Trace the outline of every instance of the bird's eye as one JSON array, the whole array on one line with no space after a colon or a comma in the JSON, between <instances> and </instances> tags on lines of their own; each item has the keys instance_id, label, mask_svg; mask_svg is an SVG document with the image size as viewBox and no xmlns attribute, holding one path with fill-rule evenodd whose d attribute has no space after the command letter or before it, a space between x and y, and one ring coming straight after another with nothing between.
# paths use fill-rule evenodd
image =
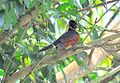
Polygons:
<instances>
[{"instance_id":1,"label":"bird's eye","mask_svg":"<svg viewBox=\"0 0 120 83\"><path fill-rule=\"evenodd\" d=\"M56 49L58 49L58 46L56 46Z\"/></svg>"}]
</instances>

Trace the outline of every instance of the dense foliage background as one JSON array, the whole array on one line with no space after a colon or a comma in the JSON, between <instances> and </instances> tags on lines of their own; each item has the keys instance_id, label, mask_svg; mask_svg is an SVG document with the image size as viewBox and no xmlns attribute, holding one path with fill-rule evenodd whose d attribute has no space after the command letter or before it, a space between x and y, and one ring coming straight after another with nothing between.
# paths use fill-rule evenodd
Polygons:
<instances>
[{"instance_id":1,"label":"dense foliage background","mask_svg":"<svg viewBox=\"0 0 120 83\"><path fill-rule=\"evenodd\" d=\"M40 62L41 60L49 51L43 52L37 52L43 47L48 45L54 41L58 38L65 32L66 32L68 28L68 23L70 19L74 20L78 23L78 27L77 32L79 33L80 37L79 44L80 44L92 41L101 37L105 31L109 31L108 27L114 19L116 19L120 18L120 4L119 0L0 0L0 74L1 80L2 82L6 81L6 78L10 76L14 73L26 67L35 62ZM18 80L18 82L22 82L26 83L33 82L37 83L48 82L53 83L57 82L56 73L61 71L64 77L64 82L68 82L67 76L65 74L63 69L74 61L76 61L81 68L85 71L88 72L86 62L85 60L89 54L85 51L79 53L64 59L60 61L58 61L54 64L50 64L46 66L35 71L32 71L27 75ZM82 77L79 74L79 78L73 80L77 83L82 83L98 79L109 72L113 68L114 68L113 56L111 54L111 59L108 58L103 61L98 65L98 69L95 70L91 72L86 76ZM115 81L120 82L120 72L115 72L108 81L114 82ZM56 52L53 52L53 56L54 54Z\"/></svg>"}]
</instances>

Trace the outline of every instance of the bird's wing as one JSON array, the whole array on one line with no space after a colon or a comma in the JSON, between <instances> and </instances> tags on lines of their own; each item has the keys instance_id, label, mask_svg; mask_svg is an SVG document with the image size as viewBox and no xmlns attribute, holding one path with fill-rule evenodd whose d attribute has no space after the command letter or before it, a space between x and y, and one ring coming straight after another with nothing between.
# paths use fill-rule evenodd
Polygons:
<instances>
[{"instance_id":1,"label":"bird's wing","mask_svg":"<svg viewBox=\"0 0 120 83\"><path fill-rule=\"evenodd\" d=\"M58 39L53 43L55 46L59 44L60 43L73 43L73 44L77 42L79 38L79 36L77 32L75 31L69 31L65 33Z\"/></svg>"},{"instance_id":2,"label":"bird's wing","mask_svg":"<svg viewBox=\"0 0 120 83\"><path fill-rule=\"evenodd\" d=\"M50 44L50 45L45 47L40 50L40 51L44 51L49 49L53 47L54 46L56 46L60 48L66 48L73 45L79 40L79 36L77 32L73 31L69 31L65 33L58 39L52 44Z\"/></svg>"}]
</instances>

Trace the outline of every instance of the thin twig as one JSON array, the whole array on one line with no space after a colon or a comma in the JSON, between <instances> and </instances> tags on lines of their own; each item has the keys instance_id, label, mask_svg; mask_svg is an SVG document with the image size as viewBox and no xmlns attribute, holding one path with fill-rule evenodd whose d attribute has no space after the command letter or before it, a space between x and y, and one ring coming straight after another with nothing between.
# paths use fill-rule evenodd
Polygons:
<instances>
[{"instance_id":1,"label":"thin twig","mask_svg":"<svg viewBox=\"0 0 120 83\"><path fill-rule=\"evenodd\" d=\"M93 54L95 49L93 48L90 52L89 56L88 54L88 58L87 61L88 59L87 63L88 67L90 63L92 58L92 54Z\"/></svg>"},{"instance_id":2,"label":"thin twig","mask_svg":"<svg viewBox=\"0 0 120 83\"><path fill-rule=\"evenodd\" d=\"M119 7L112 17L111 17L109 22L106 24L105 28L108 28L109 25L113 20L119 12L119 9L120 7ZM112 5L109 9L116 5L119 1L118 1ZM102 36L105 31L102 31L100 35L101 38Z\"/></svg>"},{"instance_id":3,"label":"thin twig","mask_svg":"<svg viewBox=\"0 0 120 83\"><path fill-rule=\"evenodd\" d=\"M27 73L31 73L31 69L34 69L35 65L36 67L35 69L35 70L40 68L49 64L54 63L59 60L61 60L65 58L70 56L71 55L75 54L84 50L92 49L93 48L102 47L100 46L104 44L99 42L103 42L103 39L110 40L111 37L113 40L113 37L117 37L116 38L120 37L120 33L116 33L118 34L114 34L108 37L98 40L94 41L96 42L93 43L88 43L84 45L74 46L68 49L58 52L55 54L50 56L49 54L50 57L46 57L42 62L43 63L39 62L41 63L39 64L36 62L27 67L26 67L23 69L17 72L12 74L12 75L7 78L7 81L12 82L13 82L18 79L22 78L27 75L29 74ZM95 45L98 44L98 46L96 47L97 46L94 47L94 43L95 43ZM37 63L38 64L37 67L36 65ZM48 56L47 54L46 56Z\"/></svg>"},{"instance_id":4,"label":"thin twig","mask_svg":"<svg viewBox=\"0 0 120 83\"><path fill-rule=\"evenodd\" d=\"M120 71L120 65L110 71L107 73L109 74L107 74L101 78L101 82L102 81L107 78L110 77L116 73Z\"/></svg>"},{"instance_id":5,"label":"thin twig","mask_svg":"<svg viewBox=\"0 0 120 83\"><path fill-rule=\"evenodd\" d=\"M100 20L96 20L99 22L106 13L111 10L111 8L115 6L119 1L118 1L112 5L103 15L98 19Z\"/></svg>"},{"instance_id":6,"label":"thin twig","mask_svg":"<svg viewBox=\"0 0 120 83\"><path fill-rule=\"evenodd\" d=\"M110 20L106 25L105 27L107 28L110 24L115 18L118 14L120 10L120 7L119 7L114 14L110 19Z\"/></svg>"},{"instance_id":7,"label":"thin twig","mask_svg":"<svg viewBox=\"0 0 120 83\"><path fill-rule=\"evenodd\" d=\"M88 21L84 18L82 16L82 19L88 23L88 24L93 25L92 23Z\"/></svg>"},{"instance_id":8,"label":"thin twig","mask_svg":"<svg viewBox=\"0 0 120 83\"><path fill-rule=\"evenodd\" d=\"M94 27L96 24L97 23L101 20L104 15L114 6L119 2L119 1L115 3L102 15L97 21L95 21L94 25L91 26ZM89 57L89 59L91 59L92 55L93 54L95 49L92 49L88 57ZM94 28L92 28L92 30L88 32L87 36L84 38L83 43L85 40L93 30ZM89 64L91 60L90 60L89 60L88 64L89 66ZM119 9L118 8L118 10L119 10ZM117 11L117 13L118 13L118 12ZM100 36L101 38L101 35Z\"/></svg>"},{"instance_id":9,"label":"thin twig","mask_svg":"<svg viewBox=\"0 0 120 83\"><path fill-rule=\"evenodd\" d=\"M89 10L92 8L94 8L100 6L104 6L105 4L109 4L120 0L114 0L112 1L105 2L92 6L94 7L87 7L83 9L77 10L80 12L84 11Z\"/></svg>"},{"instance_id":10,"label":"thin twig","mask_svg":"<svg viewBox=\"0 0 120 83\"><path fill-rule=\"evenodd\" d=\"M32 72L36 70L37 66L40 66L38 65L42 63L42 61L48 56L43 56L43 58L33 67L29 73L25 76L23 80L21 80L21 83L25 83L24 82L29 76Z\"/></svg>"}]
</instances>

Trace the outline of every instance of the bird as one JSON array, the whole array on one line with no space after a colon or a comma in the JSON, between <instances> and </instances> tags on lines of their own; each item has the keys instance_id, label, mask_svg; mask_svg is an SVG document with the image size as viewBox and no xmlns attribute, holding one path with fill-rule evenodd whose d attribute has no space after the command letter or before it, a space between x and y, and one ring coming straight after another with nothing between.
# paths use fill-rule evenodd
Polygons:
<instances>
[{"instance_id":1,"label":"bird","mask_svg":"<svg viewBox=\"0 0 120 83\"><path fill-rule=\"evenodd\" d=\"M45 51L50 49L54 47L58 50L63 50L73 46L74 45L79 41L79 37L80 38L78 33L76 32L77 24L74 20L70 20L69 23L69 27L67 31L68 32L66 32L62 35L55 41L51 44L45 47L43 47L40 51L39 49L39 53L41 51Z\"/></svg>"}]
</instances>

